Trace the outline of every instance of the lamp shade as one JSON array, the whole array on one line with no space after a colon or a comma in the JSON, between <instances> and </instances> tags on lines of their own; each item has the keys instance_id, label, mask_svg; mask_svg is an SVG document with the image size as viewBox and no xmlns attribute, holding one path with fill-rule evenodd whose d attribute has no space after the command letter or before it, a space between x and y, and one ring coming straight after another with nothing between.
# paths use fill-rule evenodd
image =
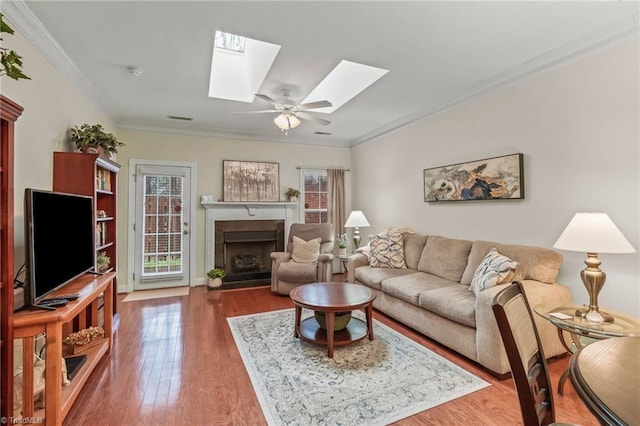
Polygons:
<instances>
[{"instance_id":1,"label":"lamp shade","mask_svg":"<svg viewBox=\"0 0 640 426\"><path fill-rule=\"evenodd\" d=\"M344 226L344 227L348 228L359 227L366 227L371 226L367 220L362 211L352 211L349 216Z\"/></svg>"},{"instance_id":2,"label":"lamp shade","mask_svg":"<svg viewBox=\"0 0 640 426\"><path fill-rule=\"evenodd\" d=\"M624 236L612 221L606 213L592 213L580 212L575 214L572 219L554 244L554 248L571 251L576 251L590 253L604 253L615 254L634 253L635 249Z\"/></svg>"},{"instance_id":3,"label":"lamp shade","mask_svg":"<svg viewBox=\"0 0 640 426\"><path fill-rule=\"evenodd\" d=\"M282 130L287 130L295 128L301 124L301 122L296 116L289 113L282 113L277 116L274 120L275 125Z\"/></svg>"}]
</instances>

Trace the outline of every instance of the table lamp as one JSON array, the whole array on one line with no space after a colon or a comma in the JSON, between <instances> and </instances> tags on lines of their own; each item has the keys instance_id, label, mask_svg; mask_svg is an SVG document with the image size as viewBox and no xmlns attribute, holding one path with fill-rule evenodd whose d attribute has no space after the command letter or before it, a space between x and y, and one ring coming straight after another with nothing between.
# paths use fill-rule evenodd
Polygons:
<instances>
[{"instance_id":1,"label":"table lamp","mask_svg":"<svg viewBox=\"0 0 640 426\"><path fill-rule=\"evenodd\" d=\"M346 228L354 228L353 240L354 244L354 250L358 248L361 240L359 228L362 227L369 227L370 225L362 211L352 211L349 216L344 226Z\"/></svg>"},{"instance_id":2,"label":"table lamp","mask_svg":"<svg viewBox=\"0 0 640 426\"><path fill-rule=\"evenodd\" d=\"M593 323L612 322L613 318L609 315L599 311L597 297L603 287L607 276L599 267L602 263L598 258L598 253L614 254L635 253L634 248L612 221L606 213L582 213L576 213L553 246L558 249L572 251L587 252L587 259L583 262L588 266L580 272L582 280L588 292L590 301L588 308L577 310L575 315L579 315Z\"/></svg>"}]
</instances>

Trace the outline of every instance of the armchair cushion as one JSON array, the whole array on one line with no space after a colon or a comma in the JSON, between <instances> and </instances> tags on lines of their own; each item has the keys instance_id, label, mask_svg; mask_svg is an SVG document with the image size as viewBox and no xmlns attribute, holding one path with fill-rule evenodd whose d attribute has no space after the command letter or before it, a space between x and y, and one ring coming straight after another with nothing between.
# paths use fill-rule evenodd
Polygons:
<instances>
[{"instance_id":1,"label":"armchair cushion","mask_svg":"<svg viewBox=\"0 0 640 426\"><path fill-rule=\"evenodd\" d=\"M293 283L308 283L316 281L317 273L317 265L314 263L299 263L294 261L282 262L278 269L278 278L281 280Z\"/></svg>"},{"instance_id":2,"label":"armchair cushion","mask_svg":"<svg viewBox=\"0 0 640 426\"><path fill-rule=\"evenodd\" d=\"M293 240L292 261L299 263L312 263L317 262L320 254L320 246L321 240L320 238L316 238L309 241L306 241L296 236L293 236Z\"/></svg>"}]
</instances>

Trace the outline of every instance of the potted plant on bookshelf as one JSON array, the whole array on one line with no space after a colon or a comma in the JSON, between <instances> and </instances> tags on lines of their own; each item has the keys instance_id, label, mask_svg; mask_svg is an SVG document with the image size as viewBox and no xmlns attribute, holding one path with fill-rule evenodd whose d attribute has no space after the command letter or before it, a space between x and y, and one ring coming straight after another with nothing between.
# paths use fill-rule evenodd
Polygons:
<instances>
[{"instance_id":1,"label":"potted plant on bookshelf","mask_svg":"<svg viewBox=\"0 0 640 426\"><path fill-rule=\"evenodd\" d=\"M125 144L117 140L113 134L105 132L101 124L96 124L92 125L84 124L83 125L74 127L70 129L70 136L71 140L77 149L83 152L93 153L97 153L101 155L106 155L107 159L113 153L118 153L118 147L124 146Z\"/></svg>"},{"instance_id":2,"label":"potted plant on bookshelf","mask_svg":"<svg viewBox=\"0 0 640 426\"><path fill-rule=\"evenodd\" d=\"M96 260L96 264L98 272L103 272L109 268L110 264L110 258L106 253L105 251L102 251L98 253Z\"/></svg>"},{"instance_id":3,"label":"potted plant on bookshelf","mask_svg":"<svg viewBox=\"0 0 640 426\"><path fill-rule=\"evenodd\" d=\"M285 193L285 195L287 198L289 202L296 202L301 192L297 189L289 187Z\"/></svg>"},{"instance_id":4,"label":"potted plant on bookshelf","mask_svg":"<svg viewBox=\"0 0 640 426\"><path fill-rule=\"evenodd\" d=\"M207 284L209 288L219 288L222 284L222 280L225 276L225 271L220 268L215 268L207 272L208 281Z\"/></svg>"}]
</instances>

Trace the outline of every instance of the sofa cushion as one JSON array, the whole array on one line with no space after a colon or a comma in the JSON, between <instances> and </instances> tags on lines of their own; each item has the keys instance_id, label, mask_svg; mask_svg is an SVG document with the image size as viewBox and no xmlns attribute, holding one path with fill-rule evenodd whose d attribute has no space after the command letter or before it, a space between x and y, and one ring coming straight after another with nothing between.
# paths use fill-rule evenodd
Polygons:
<instances>
[{"instance_id":1,"label":"sofa cushion","mask_svg":"<svg viewBox=\"0 0 640 426\"><path fill-rule=\"evenodd\" d=\"M493 247L487 254L476 270L470 285L470 290L476 295L480 292L496 285L509 282L513 276L518 263L501 254Z\"/></svg>"},{"instance_id":2,"label":"sofa cushion","mask_svg":"<svg viewBox=\"0 0 640 426\"><path fill-rule=\"evenodd\" d=\"M382 281L381 286L382 291L387 294L412 304L418 306L418 300L419 296L422 292L458 284L433 275L421 272L417 272L404 276L386 279Z\"/></svg>"},{"instance_id":3,"label":"sofa cushion","mask_svg":"<svg viewBox=\"0 0 640 426\"><path fill-rule=\"evenodd\" d=\"M288 261L280 264L277 272L279 280L296 283L308 283L316 281L317 265L316 263L300 263L293 261Z\"/></svg>"},{"instance_id":4,"label":"sofa cushion","mask_svg":"<svg viewBox=\"0 0 640 426\"><path fill-rule=\"evenodd\" d=\"M467 265L468 255L472 245L472 241L452 239L439 236L429 236L427 240L418 265L418 271L429 273L459 283Z\"/></svg>"},{"instance_id":5,"label":"sofa cushion","mask_svg":"<svg viewBox=\"0 0 640 426\"><path fill-rule=\"evenodd\" d=\"M428 237L426 235L416 234L404 234L404 246L405 260L407 268L417 270L420 258Z\"/></svg>"},{"instance_id":6,"label":"sofa cushion","mask_svg":"<svg viewBox=\"0 0 640 426\"><path fill-rule=\"evenodd\" d=\"M474 241L471 250L469 254L468 263L461 280L461 284L469 285L478 266L482 261L484 257L492 248L496 248L503 255L519 263L511 280L534 280L546 283L553 283L557 277L560 266L562 262L562 255L552 250L540 247L520 245L503 244L487 241Z\"/></svg>"},{"instance_id":7,"label":"sofa cushion","mask_svg":"<svg viewBox=\"0 0 640 426\"><path fill-rule=\"evenodd\" d=\"M312 263L317 262L320 252L320 248L321 238L317 238L306 241L296 236L293 236L293 248L291 257L295 262L302 263Z\"/></svg>"},{"instance_id":8,"label":"sofa cushion","mask_svg":"<svg viewBox=\"0 0 640 426\"><path fill-rule=\"evenodd\" d=\"M399 232L384 232L373 237L370 242L370 252L369 261L371 267L390 268L406 268L404 252L403 235Z\"/></svg>"},{"instance_id":9,"label":"sofa cushion","mask_svg":"<svg viewBox=\"0 0 640 426\"><path fill-rule=\"evenodd\" d=\"M405 269L379 268L375 268L368 266L361 266L356 268L354 274L355 280L360 283L375 289L380 290L381 288L381 282L386 279L406 275L415 273L415 270Z\"/></svg>"},{"instance_id":10,"label":"sofa cushion","mask_svg":"<svg viewBox=\"0 0 640 426\"><path fill-rule=\"evenodd\" d=\"M467 286L458 284L448 286L423 292L419 295L418 305L422 308L448 319L470 327L476 327L476 317L475 312L476 296L472 293Z\"/></svg>"}]
</instances>

